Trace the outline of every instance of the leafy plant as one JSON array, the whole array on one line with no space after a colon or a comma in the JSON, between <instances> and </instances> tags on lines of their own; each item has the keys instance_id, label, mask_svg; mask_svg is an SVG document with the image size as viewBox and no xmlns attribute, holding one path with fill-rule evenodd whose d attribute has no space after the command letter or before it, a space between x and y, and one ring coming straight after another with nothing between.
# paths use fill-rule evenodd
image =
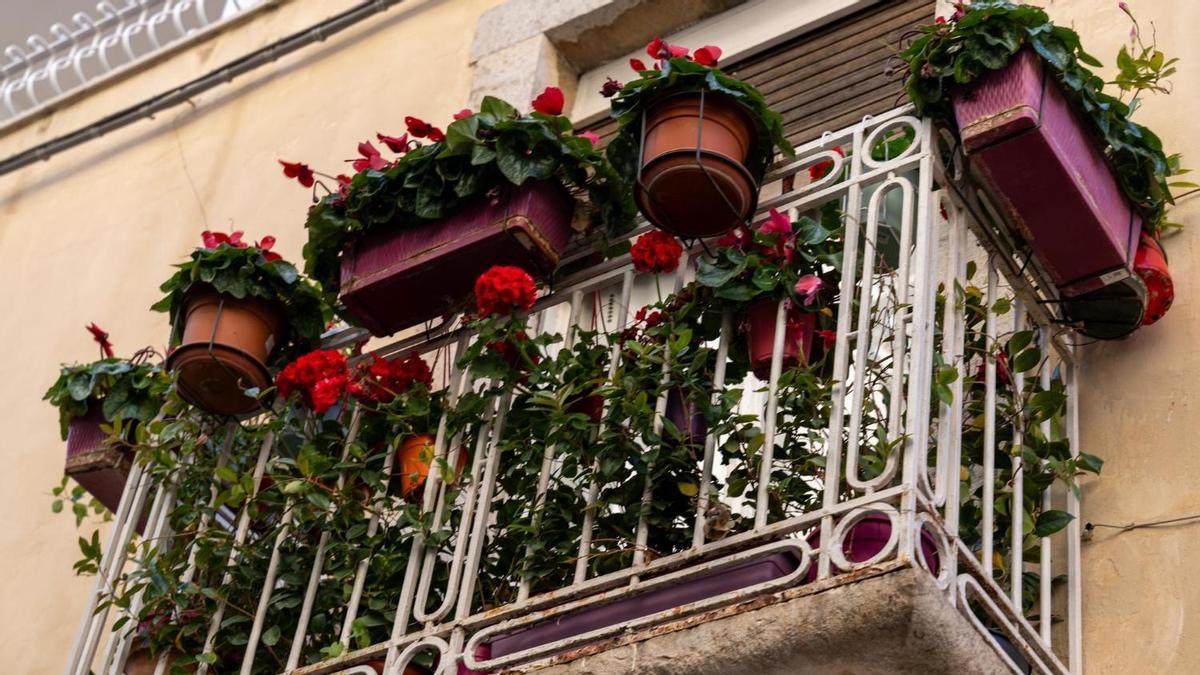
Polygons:
<instances>
[{"instance_id":1,"label":"leafy plant","mask_svg":"<svg viewBox=\"0 0 1200 675\"><path fill-rule=\"evenodd\" d=\"M532 180L553 180L575 193L587 195L588 222L614 236L629 230L633 225L634 208L627 187L601 153L593 147L594 137L575 134L570 120L561 114L561 104L525 115L504 100L485 96L479 111L458 117L434 142L421 145L405 137L388 144L402 155L392 162L379 161L366 165L337 191L324 197L310 210L306 225L310 236L304 248L305 269L329 294L336 294L340 283L339 257L350 243L368 232L384 228L410 228L449 216L482 199L503 199L505 192Z\"/></svg>"},{"instance_id":2,"label":"leafy plant","mask_svg":"<svg viewBox=\"0 0 1200 675\"><path fill-rule=\"evenodd\" d=\"M120 420L147 422L157 413L169 381L160 366L137 358L133 360L113 357L86 364L63 365L57 380L47 391L43 398L59 409L60 434L66 441L71 420L88 415L90 406L99 405L104 419L110 423Z\"/></svg>"},{"instance_id":3,"label":"leafy plant","mask_svg":"<svg viewBox=\"0 0 1200 675\"><path fill-rule=\"evenodd\" d=\"M770 109L761 93L751 85L727 75L716 66L721 50L712 46L702 47L689 56L687 49L666 43L657 38L647 46L647 53L658 62L653 69L646 68L644 63L635 59L631 63L639 77L619 87L611 103L612 116L618 120L619 131L608 146L607 154L615 167L627 181L635 181L640 163L640 121L648 109L665 97L681 93L705 91L729 96L745 107L756 125L755 144L746 166L756 181L760 181L773 161L777 150L788 157L794 156L794 150L785 137L781 115ZM607 87L604 94L617 87Z\"/></svg>"},{"instance_id":4,"label":"leafy plant","mask_svg":"<svg viewBox=\"0 0 1200 675\"><path fill-rule=\"evenodd\" d=\"M1047 65L1066 96L1089 122L1093 133L1105 144L1105 152L1123 192L1143 215L1146 229L1153 233L1168 225L1165 221L1166 206L1173 204L1168 178L1179 172L1177 157L1164 154L1161 141L1152 131L1130 119L1136 107L1137 93L1128 103L1104 91L1105 81L1090 69L1103 65L1083 49L1078 33L1068 28L1054 25L1045 11L1038 7L999 0L978 0L970 4L959 4L953 18L920 28L920 35L899 54L906 66L905 87L918 112L953 123L952 96L988 72L1004 68L1021 49L1033 49ZM1117 60L1120 73L1115 83L1125 92L1166 91L1161 81L1173 72L1174 63L1152 47L1143 49L1135 60L1123 46Z\"/></svg>"},{"instance_id":5,"label":"leafy plant","mask_svg":"<svg viewBox=\"0 0 1200 675\"><path fill-rule=\"evenodd\" d=\"M195 248L188 261L175 266L180 269L159 288L167 295L151 307L154 311L168 312L172 321L172 346L180 343L185 322L184 312L192 294L211 291L238 299L255 298L276 304L287 319L287 332L272 351L272 364L281 364L318 345L329 313L317 288L299 274L295 267L270 251L275 238L269 237L251 247L241 241L241 231L228 235L207 232L203 233L204 246Z\"/></svg>"}]
</instances>

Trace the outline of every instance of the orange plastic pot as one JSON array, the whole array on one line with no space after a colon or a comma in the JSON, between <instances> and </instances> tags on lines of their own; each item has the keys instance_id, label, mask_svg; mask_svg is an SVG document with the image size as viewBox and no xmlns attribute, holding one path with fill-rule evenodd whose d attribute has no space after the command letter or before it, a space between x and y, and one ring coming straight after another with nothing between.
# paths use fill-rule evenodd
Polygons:
<instances>
[{"instance_id":1,"label":"orange plastic pot","mask_svg":"<svg viewBox=\"0 0 1200 675\"><path fill-rule=\"evenodd\" d=\"M430 465L434 452L434 438L427 434L418 434L405 439L397 450L396 463L400 474L401 492L403 497L408 498L414 495L424 484L428 476ZM461 473L466 464L467 458L466 449L460 447L458 459L455 469L457 473Z\"/></svg>"},{"instance_id":2,"label":"orange plastic pot","mask_svg":"<svg viewBox=\"0 0 1200 675\"><path fill-rule=\"evenodd\" d=\"M203 292L190 297L185 306L181 344L168 356L167 367L176 374L180 394L188 402L210 413L228 415L247 415L260 409L257 400L245 394L244 390L251 387L264 388L270 385L271 379L266 364L273 349L282 340L285 323L282 308L276 304L254 298L238 299L213 292Z\"/></svg>"},{"instance_id":3,"label":"orange plastic pot","mask_svg":"<svg viewBox=\"0 0 1200 675\"><path fill-rule=\"evenodd\" d=\"M745 222L755 208L759 186L746 165L756 139L755 123L749 110L728 95L706 92L703 97L697 92L667 97L650 106L645 113L640 180L635 189L635 199L643 215L656 226L683 238L709 237L724 233Z\"/></svg>"},{"instance_id":4,"label":"orange plastic pot","mask_svg":"<svg viewBox=\"0 0 1200 675\"><path fill-rule=\"evenodd\" d=\"M1170 309L1174 298L1173 282L1168 267L1167 259L1159 241L1143 231L1135 257L1134 270L1145 284L1147 292L1145 313L1141 325L1148 326L1154 324Z\"/></svg>"}]
</instances>

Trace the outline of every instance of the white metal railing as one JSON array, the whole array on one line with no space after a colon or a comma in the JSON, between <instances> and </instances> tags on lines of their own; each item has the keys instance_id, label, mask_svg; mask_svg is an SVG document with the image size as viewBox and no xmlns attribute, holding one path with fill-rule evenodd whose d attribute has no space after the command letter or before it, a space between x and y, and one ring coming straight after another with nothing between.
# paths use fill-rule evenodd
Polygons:
<instances>
[{"instance_id":1,"label":"white metal railing","mask_svg":"<svg viewBox=\"0 0 1200 675\"><path fill-rule=\"evenodd\" d=\"M525 577L516 582L516 600L500 607L480 607L475 586L503 493L498 489L499 445L512 399L511 389L490 399L473 439L447 439L445 416L436 430L436 456L468 440L475 450L462 483L450 492L434 471L424 485L421 513L435 514L428 532L371 514L369 532L384 528L411 544L389 639L307 667L315 648L306 639L323 576L329 530L321 531L294 615L286 672L372 673L365 660L386 657L388 673L397 674L419 651L436 653L442 673L499 668L547 656L633 628L644 627L808 581L809 569L825 584L845 583L844 571L892 562L927 570L946 597L986 634L985 621L1015 643L1040 673L1081 673L1078 520L1040 544L1040 560L1024 560L1023 517L998 526L997 498L1008 514L1025 514L1021 453L998 453L1002 443L1036 433L1043 439L1078 439L1077 369L1047 306L1021 275L1008 276L1007 253L975 239L998 224L978 222L977 194L965 194L946 174L932 124L901 108L801 146L796 159L773 175L761 207L802 213L835 199L846 215L828 428L813 429L825 469L810 479L817 496L798 514L772 518L767 507L776 443L763 443L757 492L741 510L748 526L722 539L707 537L705 500L724 496L718 480L727 471L710 433L697 460L699 498L691 526L691 545L653 558L645 553L651 525L639 510L633 555L626 567L596 575L587 561L603 547L593 536L607 513L597 505L602 486L555 473L557 447L546 445L537 472L539 501L551 488L572 491L589 505L578 528L578 562L571 582L555 590L533 593ZM795 572L779 579L494 659L478 649L490 640L538 623L783 550L801 561ZM98 651L110 609L101 602L119 581L138 514L149 501L148 540L169 535L168 506L175 498L172 485L153 485L141 468L133 468L66 673L116 672L129 647L129 630L113 632L105 651ZM565 333L568 342L596 320L582 307L608 297L617 327L627 325L641 291L626 256L565 278L535 306L530 328ZM1025 406L998 407L1002 386L1024 391L1026 374L1017 372L1009 383L991 355L1017 331L1032 330L1042 353L1030 377L1066 396L1065 415L1054 415L1032 430ZM292 535L289 509L275 535L241 672L254 669L268 606L281 590L280 552ZM777 337L769 379L747 384L740 409L759 416L765 437L772 438L788 410L779 408L782 338ZM843 552L845 534L868 513L886 515L893 533L885 549L869 561L851 563ZM424 334L398 340L380 351L389 356L464 350L473 338L466 328L456 327L438 336ZM372 559L364 558L357 567L342 617L341 644L348 648ZM1066 646L1052 643L1053 579L1066 575ZM714 396L723 390L728 346L735 337L732 316L725 313L713 381ZM254 458L243 461L256 487L278 453L270 433ZM896 156L880 158L871 153L882 138L899 131L911 134L913 143ZM1062 487L1046 487L1042 500L1078 516L1078 497ZM472 374L454 369L445 380L453 400L477 384ZM247 540L251 515L243 505L234 535L235 549ZM832 162L832 171L816 181L792 181L820 162ZM885 263L876 248L884 229L899 244ZM1027 606L1024 574L1038 574L1037 602ZM209 622L207 646L221 630L224 603ZM358 434L360 415L352 413L343 458ZM683 264L670 282L678 289L695 272ZM937 573L921 551L930 537L937 554ZM610 378L623 354L616 343L611 347ZM895 442L883 453L868 446L879 437ZM996 435L1015 416L1014 439ZM996 490L996 477L1006 471L1016 477ZM357 333L333 336L331 343L348 343ZM665 392L657 402L658 425L667 402ZM999 571L993 552L1007 548ZM226 443L218 463L229 461ZM786 315L779 309L777 336ZM429 537L449 542L439 549Z\"/></svg>"},{"instance_id":2,"label":"white metal railing","mask_svg":"<svg viewBox=\"0 0 1200 675\"><path fill-rule=\"evenodd\" d=\"M133 68L166 49L219 28L244 13L271 4L262 0L101 0L93 13L82 11L74 13L69 22L54 23L48 28L49 38L37 33L30 35L23 45L5 45L0 63L0 129L28 118L70 95Z\"/></svg>"}]
</instances>

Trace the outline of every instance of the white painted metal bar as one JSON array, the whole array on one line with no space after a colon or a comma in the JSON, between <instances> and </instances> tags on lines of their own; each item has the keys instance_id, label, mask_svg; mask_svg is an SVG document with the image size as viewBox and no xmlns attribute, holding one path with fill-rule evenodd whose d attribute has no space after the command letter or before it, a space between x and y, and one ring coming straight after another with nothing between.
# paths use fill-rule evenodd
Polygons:
<instances>
[{"instance_id":1,"label":"white painted metal bar","mask_svg":"<svg viewBox=\"0 0 1200 675\"><path fill-rule=\"evenodd\" d=\"M1081 543L1082 539L1080 498L1070 486L1066 491L1067 512L1072 516L1066 529L1067 545L1067 606L1068 662L1072 675L1083 675L1083 668ZM1072 457L1079 458L1082 440L1079 423L1079 388L1080 366L1075 358L1066 366L1064 374L1067 394L1066 431Z\"/></svg>"},{"instance_id":2,"label":"white painted metal bar","mask_svg":"<svg viewBox=\"0 0 1200 675\"><path fill-rule=\"evenodd\" d=\"M582 524L578 556L576 560L574 583L579 584L586 580L598 499L601 485L592 477L588 483L584 520ZM625 270L622 276L620 299L617 308L616 330L620 330L627 325L634 277L632 268ZM611 346L609 362L608 378L610 382L615 376L620 363L621 351L621 344L617 342ZM608 413L608 401L604 402L601 425ZM592 466L593 477L597 472L598 466Z\"/></svg>"},{"instance_id":3,"label":"white painted metal bar","mask_svg":"<svg viewBox=\"0 0 1200 675\"><path fill-rule=\"evenodd\" d=\"M996 316L994 307L997 297L998 274L994 265L989 259L985 300L986 306L984 363L985 367L984 439L983 452L982 521L982 565L988 576L993 573L995 486L996 405L996 379L997 371L994 350L996 346Z\"/></svg>"},{"instance_id":4,"label":"white painted metal bar","mask_svg":"<svg viewBox=\"0 0 1200 675\"><path fill-rule=\"evenodd\" d=\"M772 473L778 409L778 382L782 372L782 356L788 318L788 299L781 299L777 304L769 375L766 407L763 418L764 441L760 453L759 483L756 496L755 529L767 525L769 513L769 491Z\"/></svg>"},{"instance_id":5,"label":"white painted metal bar","mask_svg":"<svg viewBox=\"0 0 1200 675\"><path fill-rule=\"evenodd\" d=\"M1040 541L1039 627L1042 639L1048 646L1052 644L1052 581L1053 577L1051 537L1043 537ZM1043 363L1040 374L1040 382L1043 390L1049 389L1051 382L1050 367ZM1052 487L1046 487L1042 494L1042 511L1053 509ZM1046 327L1039 331L1039 344L1044 358L1048 351L1049 342ZM1052 425L1048 419L1041 424L1041 431L1045 441L1051 440Z\"/></svg>"},{"instance_id":6,"label":"white painted metal bar","mask_svg":"<svg viewBox=\"0 0 1200 675\"><path fill-rule=\"evenodd\" d=\"M282 516L282 525L275 539L272 550L255 614L243 658L240 670L241 675L250 675L252 670L257 650L261 637L266 614L276 581L281 554L280 550L284 542L289 538L293 516L293 506L289 503Z\"/></svg>"},{"instance_id":7,"label":"white painted metal bar","mask_svg":"<svg viewBox=\"0 0 1200 675\"><path fill-rule=\"evenodd\" d=\"M705 526L710 495L713 489L712 480L717 438L717 434L711 433L706 436L700 483L698 491L696 511L693 533L693 547L700 548L705 542ZM722 317L722 322L713 380L712 405L717 405L724 389L725 383L729 344L732 339L733 319L731 310L725 310Z\"/></svg>"},{"instance_id":8,"label":"white painted metal bar","mask_svg":"<svg viewBox=\"0 0 1200 675\"><path fill-rule=\"evenodd\" d=\"M1023 607L1023 575L1024 569L1023 550L1024 528L1024 475L1022 454L1024 443L1024 426L1026 422L1026 415L1017 415L1014 425L1012 442L1014 450L1011 454L1012 470L1012 497L1009 511L1011 523L1010 570L1011 583L1010 590L1013 604L1019 608ZM1024 398L1025 376L1023 372L1012 372L1011 364L1009 368L1014 401L1021 405ZM1023 331L1025 321L1024 308L1021 300L1015 300L1013 307L1013 333ZM1007 354L1010 365L1014 354Z\"/></svg>"}]
</instances>

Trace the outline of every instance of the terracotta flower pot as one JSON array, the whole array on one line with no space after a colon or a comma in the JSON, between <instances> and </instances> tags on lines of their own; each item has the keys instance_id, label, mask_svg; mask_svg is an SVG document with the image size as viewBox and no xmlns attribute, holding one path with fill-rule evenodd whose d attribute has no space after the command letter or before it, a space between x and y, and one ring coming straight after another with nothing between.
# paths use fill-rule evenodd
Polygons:
<instances>
[{"instance_id":1,"label":"terracotta flower pot","mask_svg":"<svg viewBox=\"0 0 1200 675\"><path fill-rule=\"evenodd\" d=\"M777 301L769 298L762 298L752 302L746 310L743 327L747 340L752 372L760 379L765 380L769 377L775 336L775 325L777 313ZM816 314L792 309L787 317L782 354L784 370L809 362L812 351L813 339L817 321Z\"/></svg>"},{"instance_id":2,"label":"terracotta flower pot","mask_svg":"<svg viewBox=\"0 0 1200 675\"><path fill-rule=\"evenodd\" d=\"M843 538L843 552L847 561L854 563L867 561L883 550L891 536L892 530L891 520L887 516L880 513L869 513L849 528ZM940 570L940 558L936 543L932 535L922 527L919 544L920 554L929 570L936 576ZM819 528L808 535L807 542L814 550L820 546L821 533ZM815 581L818 575L815 562L806 576L806 583Z\"/></svg>"},{"instance_id":3,"label":"terracotta flower pot","mask_svg":"<svg viewBox=\"0 0 1200 675\"><path fill-rule=\"evenodd\" d=\"M147 647L137 647L128 656L124 670L125 675L154 675L159 657L151 654ZM164 673L170 673L175 659L177 655L173 654L168 657ZM187 672L192 673L196 671L196 665L181 666Z\"/></svg>"},{"instance_id":4,"label":"terracotta flower pot","mask_svg":"<svg viewBox=\"0 0 1200 675\"><path fill-rule=\"evenodd\" d=\"M229 415L243 415L255 412L259 408L258 401L244 393L244 389L253 387L264 388L272 383L266 364L273 349L282 339L285 326L282 308L273 303L254 298L237 299L213 292L201 292L189 298L184 312L181 344L168 356L167 367L176 374L181 397L209 413Z\"/></svg>"},{"instance_id":5,"label":"terracotta flower pot","mask_svg":"<svg viewBox=\"0 0 1200 675\"><path fill-rule=\"evenodd\" d=\"M746 165L756 139L755 125L751 112L731 97L709 92L704 95L702 117L700 93L679 94L662 99L646 110L640 181L635 188L635 198L641 212L656 226L686 239L719 235L745 223L755 208L759 186Z\"/></svg>"},{"instance_id":6,"label":"terracotta flower pot","mask_svg":"<svg viewBox=\"0 0 1200 675\"><path fill-rule=\"evenodd\" d=\"M1149 326L1158 321L1171 307L1174 297L1173 282L1169 271L1165 253L1158 241L1143 231L1133 266L1135 271L1145 284L1147 289L1146 308L1141 325Z\"/></svg>"},{"instance_id":7,"label":"terracotta flower pot","mask_svg":"<svg viewBox=\"0 0 1200 675\"><path fill-rule=\"evenodd\" d=\"M433 456L435 439L429 434L419 434L406 438L397 450L396 459L396 470L400 475L402 497L409 498L415 496L417 491L422 488L429 473L431 461ZM469 457L466 449L460 447L455 470L460 475Z\"/></svg>"}]
</instances>

